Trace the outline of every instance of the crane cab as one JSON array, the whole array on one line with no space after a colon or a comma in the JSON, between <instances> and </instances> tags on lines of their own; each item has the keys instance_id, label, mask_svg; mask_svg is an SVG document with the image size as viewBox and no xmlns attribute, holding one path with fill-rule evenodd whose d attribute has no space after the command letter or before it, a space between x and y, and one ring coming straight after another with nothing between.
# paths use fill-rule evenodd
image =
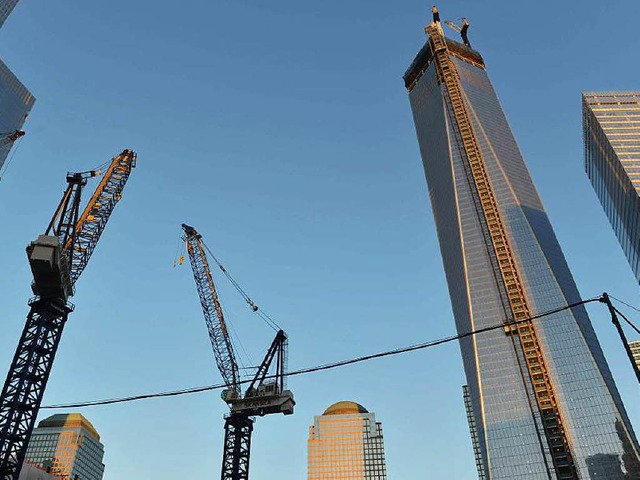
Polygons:
<instances>
[{"instance_id":1,"label":"crane cab","mask_svg":"<svg viewBox=\"0 0 640 480\"><path fill-rule=\"evenodd\" d=\"M69 297L73 295L73 286L70 278L68 258L62 251L58 237L49 235L40 235L36 240L32 242L27 246L26 250L33 276L32 290L34 294L43 297L54 297L63 298L65 302Z\"/></svg>"}]
</instances>

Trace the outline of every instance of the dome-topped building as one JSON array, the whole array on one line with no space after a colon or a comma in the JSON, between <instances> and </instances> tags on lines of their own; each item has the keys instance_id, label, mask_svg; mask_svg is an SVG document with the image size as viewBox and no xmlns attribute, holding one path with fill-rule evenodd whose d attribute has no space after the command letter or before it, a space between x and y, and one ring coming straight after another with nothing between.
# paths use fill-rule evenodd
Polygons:
<instances>
[{"instance_id":1,"label":"dome-topped building","mask_svg":"<svg viewBox=\"0 0 640 480\"><path fill-rule=\"evenodd\" d=\"M352 401L340 401L328 407L321 416L314 416L314 423L310 428L308 444L308 480L387 480L381 422L376 422L375 415L360 404Z\"/></svg>"},{"instance_id":2,"label":"dome-topped building","mask_svg":"<svg viewBox=\"0 0 640 480\"><path fill-rule=\"evenodd\" d=\"M369 413L368 410L361 405L357 403L349 401L341 401L332 405L325 410L323 414L324 416L329 415L337 415L356 414Z\"/></svg>"}]
</instances>

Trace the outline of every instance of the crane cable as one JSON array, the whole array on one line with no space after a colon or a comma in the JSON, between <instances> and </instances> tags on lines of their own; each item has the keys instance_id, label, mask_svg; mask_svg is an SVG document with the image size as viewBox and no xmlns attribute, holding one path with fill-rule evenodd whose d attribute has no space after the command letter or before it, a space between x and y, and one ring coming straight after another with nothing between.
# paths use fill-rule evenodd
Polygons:
<instances>
[{"instance_id":1,"label":"crane cable","mask_svg":"<svg viewBox=\"0 0 640 480\"><path fill-rule=\"evenodd\" d=\"M249 306L253 312L257 314L266 324L276 331L281 330L280 326L267 314L261 310L236 281L229 273L227 270L217 258L202 239L200 239L204 247L219 268Z\"/></svg>"},{"instance_id":2,"label":"crane cable","mask_svg":"<svg viewBox=\"0 0 640 480\"><path fill-rule=\"evenodd\" d=\"M514 321L507 321L461 334L446 337L417 344L377 353L301 369L283 374L287 377L303 375L332 369L376 359L424 349L444 344L483 333L539 319L557 313L590 303L599 302L602 297L595 297L570 304L523 319ZM147 399L179 396L227 388L227 384L213 384L213 385L194 387L178 390L156 393L138 395L116 398L73 403L48 405L40 408L47 409L66 409L115 404ZM250 383L251 379L239 382L241 384ZM275 378L275 375L269 375L264 378Z\"/></svg>"}]
</instances>

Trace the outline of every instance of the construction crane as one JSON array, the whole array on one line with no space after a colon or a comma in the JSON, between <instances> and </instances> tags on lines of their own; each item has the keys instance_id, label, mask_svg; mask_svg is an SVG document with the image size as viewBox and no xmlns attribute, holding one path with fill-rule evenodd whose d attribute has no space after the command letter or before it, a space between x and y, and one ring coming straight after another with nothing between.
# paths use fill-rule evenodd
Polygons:
<instances>
[{"instance_id":1,"label":"construction crane","mask_svg":"<svg viewBox=\"0 0 640 480\"><path fill-rule=\"evenodd\" d=\"M101 174L98 170L66 174L67 187L44 234L28 245L26 250L33 276L32 290L35 295L29 302L30 311L0 397L0 480L18 480L24 459L28 441L33 429L65 323L74 307L68 300L74 293L75 283L85 268L112 213L121 196L137 157L133 150L124 150L110 161L99 184L84 210L80 212L82 191L88 180Z\"/></svg>"},{"instance_id":2,"label":"construction crane","mask_svg":"<svg viewBox=\"0 0 640 480\"><path fill-rule=\"evenodd\" d=\"M4 133L0 133L0 148L12 144L21 137L25 135L25 132L20 130L15 130L14 132Z\"/></svg>"},{"instance_id":3,"label":"construction crane","mask_svg":"<svg viewBox=\"0 0 640 480\"><path fill-rule=\"evenodd\" d=\"M522 351L526 371L529 377L553 465L553 469L558 480L578 480L578 474L553 385L550 378L548 366L535 325L530 320L532 313L506 232L506 227L499 209L478 138L460 82L459 74L453 61L440 22L433 22L426 27L440 85L444 85L444 97L456 128L453 129L458 145L462 146L465 172L472 188L472 192L486 221L481 222L487 243L492 248L496 258L494 267L504 287L503 292L514 320L519 323L505 326L505 333L510 336Z\"/></svg>"},{"instance_id":4,"label":"construction crane","mask_svg":"<svg viewBox=\"0 0 640 480\"><path fill-rule=\"evenodd\" d=\"M283 330L278 331L253 379L243 394L241 389L242 383L239 376L237 362L217 290L214 283L201 235L191 226L183 224L184 237L200 301L218 369L227 387L222 394L222 398L230 408L230 414L225 417L225 432L224 449L221 473L221 480L247 480L249 476L249 468L251 437L254 420L250 417L279 413L289 415L293 413L295 403L292 392L286 389L285 381L287 336ZM258 312L258 307L248 298L236 283L232 280L254 312ZM275 374L269 375L270 367L275 360ZM218 264L224 273L228 273Z\"/></svg>"}]
</instances>

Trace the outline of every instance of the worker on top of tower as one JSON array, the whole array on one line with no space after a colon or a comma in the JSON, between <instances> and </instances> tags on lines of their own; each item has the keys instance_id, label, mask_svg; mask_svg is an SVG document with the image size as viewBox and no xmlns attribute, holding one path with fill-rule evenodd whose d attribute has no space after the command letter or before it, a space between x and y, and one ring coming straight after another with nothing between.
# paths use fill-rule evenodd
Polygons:
<instances>
[{"instance_id":1,"label":"worker on top of tower","mask_svg":"<svg viewBox=\"0 0 640 480\"><path fill-rule=\"evenodd\" d=\"M467 20L467 19L463 17L462 22L462 26L460 32L463 42L467 47L471 48L471 45L468 38L467 32L470 25Z\"/></svg>"},{"instance_id":2,"label":"worker on top of tower","mask_svg":"<svg viewBox=\"0 0 640 480\"><path fill-rule=\"evenodd\" d=\"M440 18L438 10L436 6L434 5L432 6L433 22L439 23L440 22Z\"/></svg>"}]
</instances>

